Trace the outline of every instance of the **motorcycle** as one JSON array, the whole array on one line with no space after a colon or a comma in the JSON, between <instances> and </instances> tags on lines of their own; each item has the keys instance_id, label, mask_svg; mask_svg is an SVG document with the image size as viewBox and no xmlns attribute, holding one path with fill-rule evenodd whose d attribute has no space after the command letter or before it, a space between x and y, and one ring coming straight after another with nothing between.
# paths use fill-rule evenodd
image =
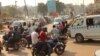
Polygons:
<instances>
[{"instance_id":1,"label":"motorcycle","mask_svg":"<svg viewBox=\"0 0 100 56\"><path fill-rule=\"evenodd\" d=\"M9 38L8 35L9 34L5 34L3 37L3 44L5 47L7 52L8 50L9 52L9 48L13 48L15 50L19 50L20 46L19 44L19 40L18 39L16 40L15 41L14 36L13 32Z\"/></svg>"},{"instance_id":2,"label":"motorcycle","mask_svg":"<svg viewBox=\"0 0 100 56\"><path fill-rule=\"evenodd\" d=\"M9 48L13 48L15 50L19 50L20 46L19 47L19 43L15 42L17 43L9 44L8 41L5 42L6 46L4 47L6 47L6 51L9 51Z\"/></svg>"},{"instance_id":3,"label":"motorcycle","mask_svg":"<svg viewBox=\"0 0 100 56\"><path fill-rule=\"evenodd\" d=\"M46 55L50 56L50 55L53 51L54 50L57 55L62 55L64 53L66 45L65 41L63 40L67 39L62 37L61 38L50 40L51 41L41 42L37 43L33 49L32 56L46 56Z\"/></svg>"},{"instance_id":4,"label":"motorcycle","mask_svg":"<svg viewBox=\"0 0 100 56\"><path fill-rule=\"evenodd\" d=\"M29 36L27 32L28 31L24 31L22 35L21 42L20 42L22 47L26 47L28 44L28 36Z\"/></svg>"},{"instance_id":5,"label":"motorcycle","mask_svg":"<svg viewBox=\"0 0 100 56\"><path fill-rule=\"evenodd\" d=\"M65 44L62 40L62 38L56 38L58 39L54 39L50 42L48 42L50 45L52 49L53 51L54 49L54 52L58 55L62 55L64 53L66 45Z\"/></svg>"},{"instance_id":6,"label":"motorcycle","mask_svg":"<svg viewBox=\"0 0 100 56\"><path fill-rule=\"evenodd\" d=\"M33 48L32 56L46 56L46 55L50 56L51 52L51 49L47 42L38 42Z\"/></svg>"}]
</instances>

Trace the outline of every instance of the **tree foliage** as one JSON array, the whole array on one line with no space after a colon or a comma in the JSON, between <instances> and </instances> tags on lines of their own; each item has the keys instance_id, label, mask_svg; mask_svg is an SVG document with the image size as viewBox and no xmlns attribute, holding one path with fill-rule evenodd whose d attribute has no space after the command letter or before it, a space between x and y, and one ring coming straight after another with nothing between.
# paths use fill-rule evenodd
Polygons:
<instances>
[{"instance_id":1,"label":"tree foliage","mask_svg":"<svg viewBox=\"0 0 100 56\"><path fill-rule=\"evenodd\" d=\"M43 16L47 14L47 5L43 3L39 3L38 6L38 12L43 15Z\"/></svg>"},{"instance_id":2,"label":"tree foliage","mask_svg":"<svg viewBox=\"0 0 100 56\"><path fill-rule=\"evenodd\" d=\"M38 6L38 12L43 15L46 15L48 11L47 6L47 4L41 3L39 3ZM65 8L65 4L61 2L57 1L56 2L56 11L59 13L63 12Z\"/></svg>"},{"instance_id":3,"label":"tree foliage","mask_svg":"<svg viewBox=\"0 0 100 56\"><path fill-rule=\"evenodd\" d=\"M14 6L5 6L4 8L3 6L2 12L2 16L0 17L16 17L22 14L22 12Z\"/></svg>"},{"instance_id":4,"label":"tree foliage","mask_svg":"<svg viewBox=\"0 0 100 56\"><path fill-rule=\"evenodd\" d=\"M60 13L64 11L65 7L64 3L57 1L56 2L56 9L58 13Z\"/></svg>"},{"instance_id":5,"label":"tree foliage","mask_svg":"<svg viewBox=\"0 0 100 56\"><path fill-rule=\"evenodd\" d=\"M96 14L100 14L100 7L95 4L90 4L88 7L87 5L86 12L89 16L90 15Z\"/></svg>"}]
</instances>

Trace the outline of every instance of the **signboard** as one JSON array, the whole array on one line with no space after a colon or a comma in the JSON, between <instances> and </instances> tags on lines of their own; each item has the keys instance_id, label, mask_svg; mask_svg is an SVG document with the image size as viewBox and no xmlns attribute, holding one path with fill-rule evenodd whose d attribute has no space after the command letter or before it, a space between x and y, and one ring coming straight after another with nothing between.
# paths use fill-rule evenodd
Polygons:
<instances>
[{"instance_id":1,"label":"signboard","mask_svg":"<svg viewBox=\"0 0 100 56\"><path fill-rule=\"evenodd\" d=\"M56 12L56 0L48 0L47 3L48 11L49 13Z\"/></svg>"}]
</instances>

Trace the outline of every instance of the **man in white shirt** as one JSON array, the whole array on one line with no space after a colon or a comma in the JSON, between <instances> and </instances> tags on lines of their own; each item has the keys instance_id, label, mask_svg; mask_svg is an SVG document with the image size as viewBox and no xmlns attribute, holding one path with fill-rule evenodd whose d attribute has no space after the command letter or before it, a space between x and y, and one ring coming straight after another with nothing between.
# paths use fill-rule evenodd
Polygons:
<instances>
[{"instance_id":1,"label":"man in white shirt","mask_svg":"<svg viewBox=\"0 0 100 56\"><path fill-rule=\"evenodd\" d=\"M33 50L32 53L33 56L34 54L34 49L35 45L39 42L38 36L39 38L38 30L37 29L31 33L31 37Z\"/></svg>"},{"instance_id":2,"label":"man in white shirt","mask_svg":"<svg viewBox=\"0 0 100 56\"><path fill-rule=\"evenodd\" d=\"M37 28L36 30L31 33L32 44L33 46L38 43L39 39L38 38L39 36Z\"/></svg>"}]
</instances>

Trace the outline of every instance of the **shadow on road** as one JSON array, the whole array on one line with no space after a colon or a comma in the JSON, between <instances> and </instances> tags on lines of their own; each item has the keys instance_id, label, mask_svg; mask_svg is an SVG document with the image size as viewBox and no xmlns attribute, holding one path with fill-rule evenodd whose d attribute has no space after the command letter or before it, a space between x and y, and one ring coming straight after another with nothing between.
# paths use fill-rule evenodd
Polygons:
<instances>
[{"instance_id":1,"label":"shadow on road","mask_svg":"<svg viewBox=\"0 0 100 56\"><path fill-rule=\"evenodd\" d=\"M76 44L85 45L96 46L100 46L100 40L87 40L82 43L78 43L74 42Z\"/></svg>"},{"instance_id":2,"label":"shadow on road","mask_svg":"<svg viewBox=\"0 0 100 56\"><path fill-rule=\"evenodd\" d=\"M11 54L19 56L28 56L28 54L29 53L25 52L18 50L20 51L15 51L13 50L8 53Z\"/></svg>"},{"instance_id":3,"label":"shadow on road","mask_svg":"<svg viewBox=\"0 0 100 56\"><path fill-rule=\"evenodd\" d=\"M63 55L60 56L75 56L76 54L76 52L65 51L63 54Z\"/></svg>"}]
</instances>

